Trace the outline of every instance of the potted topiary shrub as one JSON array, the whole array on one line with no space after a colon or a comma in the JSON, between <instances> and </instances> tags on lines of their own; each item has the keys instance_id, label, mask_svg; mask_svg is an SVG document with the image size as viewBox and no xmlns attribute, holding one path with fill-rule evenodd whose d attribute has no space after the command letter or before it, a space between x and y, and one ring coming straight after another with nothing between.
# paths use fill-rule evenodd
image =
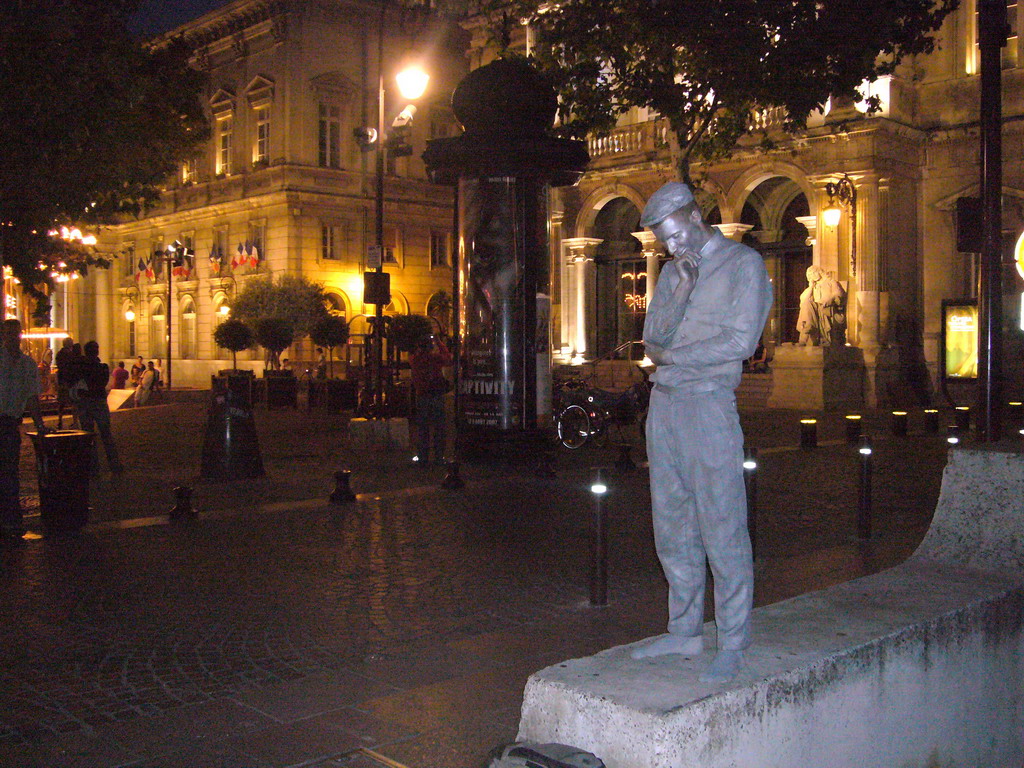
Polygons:
<instances>
[{"instance_id":1,"label":"potted topiary shrub","mask_svg":"<svg viewBox=\"0 0 1024 768\"><path fill-rule=\"evenodd\" d=\"M292 371L280 369L280 354L292 344L294 337L292 322L283 318L269 317L256 320L254 329L256 341L267 350L267 367L264 372L267 390L266 395L268 408L287 405L297 408L297 382Z\"/></svg>"},{"instance_id":2,"label":"potted topiary shrub","mask_svg":"<svg viewBox=\"0 0 1024 768\"><path fill-rule=\"evenodd\" d=\"M312 405L317 395L323 393L327 411L354 410L357 404L357 394L356 381L333 380L333 348L347 344L349 336L348 325L344 318L336 315L328 315L317 322L310 331L310 338L316 346L328 348L328 380L321 382L310 381L310 405Z\"/></svg>"}]
</instances>

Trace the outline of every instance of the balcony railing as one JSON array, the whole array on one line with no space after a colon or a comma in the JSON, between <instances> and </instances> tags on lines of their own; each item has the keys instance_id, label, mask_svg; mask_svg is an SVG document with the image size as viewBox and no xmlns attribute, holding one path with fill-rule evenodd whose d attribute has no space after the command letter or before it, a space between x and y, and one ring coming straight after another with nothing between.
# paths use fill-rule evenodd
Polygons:
<instances>
[{"instance_id":1,"label":"balcony railing","mask_svg":"<svg viewBox=\"0 0 1024 768\"><path fill-rule=\"evenodd\" d=\"M668 123L665 119L640 123L617 128L605 136L593 136L588 138L588 149L592 161L604 156L651 153L655 152L668 146Z\"/></svg>"}]
</instances>

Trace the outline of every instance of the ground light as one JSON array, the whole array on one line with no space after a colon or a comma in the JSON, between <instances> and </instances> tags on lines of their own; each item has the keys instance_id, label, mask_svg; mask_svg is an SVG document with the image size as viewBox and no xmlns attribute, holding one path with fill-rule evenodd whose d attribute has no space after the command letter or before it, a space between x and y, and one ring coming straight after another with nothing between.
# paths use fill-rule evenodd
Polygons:
<instances>
[{"instance_id":1,"label":"ground light","mask_svg":"<svg viewBox=\"0 0 1024 768\"><path fill-rule=\"evenodd\" d=\"M608 490L605 470L601 468L592 468L590 489L594 499L594 522L589 602L593 606L602 606L607 605L607 526L606 512L603 500Z\"/></svg>"}]
</instances>

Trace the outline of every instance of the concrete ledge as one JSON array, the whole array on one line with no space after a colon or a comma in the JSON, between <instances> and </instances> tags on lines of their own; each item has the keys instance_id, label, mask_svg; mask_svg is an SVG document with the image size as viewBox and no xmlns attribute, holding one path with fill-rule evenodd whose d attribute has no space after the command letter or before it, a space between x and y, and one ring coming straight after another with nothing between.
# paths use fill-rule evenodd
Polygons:
<instances>
[{"instance_id":1,"label":"concrete ledge","mask_svg":"<svg viewBox=\"0 0 1024 768\"><path fill-rule=\"evenodd\" d=\"M711 688L697 682L697 672L709 663L712 653L693 661L676 656L634 662L625 646L544 669L530 677L525 691L519 739L570 744L597 754L611 768L667 768L745 766L857 768L984 766L1020 766L1024 761L1024 572L1024 456L997 451L954 450L947 468L933 526L910 561L888 571L755 610L754 641L744 672L728 686ZM705 626L706 646L714 647L713 624Z\"/></svg>"}]
</instances>

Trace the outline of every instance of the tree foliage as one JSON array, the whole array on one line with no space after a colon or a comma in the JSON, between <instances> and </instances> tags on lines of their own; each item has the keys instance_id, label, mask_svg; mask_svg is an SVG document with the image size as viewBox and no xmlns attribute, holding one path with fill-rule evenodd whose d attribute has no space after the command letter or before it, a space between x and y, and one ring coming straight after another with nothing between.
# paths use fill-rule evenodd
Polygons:
<instances>
[{"instance_id":1,"label":"tree foliage","mask_svg":"<svg viewBox=\"0 0 1024 768\"><path fill-rule=\"evenodd\" d=\"M857 97L860 84L891 73L905 57L933 50L935 32L959 0L577 0L556 3L516 0L511 4L497 2L499 35L508 43L508 19L525 18L536 31L539 42L534 51L537 63L550 77L560 96L560 132L575 137L611 131L618 117L633 107L649 108L668 120L678 146L681 177L688 178L690 161L726 157L749 127L756 110L777 107L787 110L787 128L802 128L811 112L823 108L830 96L844 101Z\"/></svg>"},{"instance_id":2,"label":"tree foliage","mask_svg":"<svg viewBox=\"0 0 1024 768\"><path fill-rule=\"evenodd\" d=\"M215 328L213 335L214 341L220 347L232 351L232 369L237 371L237 352L245 350L251 347L254 341L253 331L245 322L232 318L223 322Z\"/></svg>"},{"instance_id":3,"label":"tree foliage","mask_svg":"<svg viewBox=\"0 0 1024 768\"><path fill-rule=\"evenodd\" d=\"M308 335L320 320L329 315L324 302L326 298L322 284L311 281L304 277L284 274L275 279L249 279L232 304L232 317L254 324L260 318L281 318L290 322L295 338L302 338Z\"/></svg>"},{"instance_id":4,"label":"tree foliage","mask_svg":"<svg viewBox=\"0 0 1024 768\"><path fill-rule=\"evenodd\" d=\"M86 270L91 265L109 266L109 260L91 249L47 236L58 225L100 225L113 222L125 214L139 214L158 197L160 186L209 134L200 99L206 78L187 64L191 52L180 41L167 41L155 47L133 38L126 29L138 0L83 2L79 0L15 0L5 3L0 37L0 123L3 127L3 159L0 169L0 255L30 292L40 298L52 271Z\"/></svg>"},{"instance_id":5,"label":"tree foliage","mask_svg":"<svg viewBox=\"0 0 1024 768\"><path fill-rule=\"evenodd\" d=\"M311 331L310 338L316 346L328 348L328 356L329 376L333 376L333 348L347 343L349 338L349 325L343 317L336 315L328 315L320 320Z\"/></svg>"},{"instance_id":6,"label":"tree foliage","mask_svg":"<svg viewBox=\"0 0 1024 768\"><path fill-rule=\"evenodd\" d=\"M388 340L403 352L411 352L428 340L433 332L433 324L429 318L423 315L416 314L391 316L388 328Z\"/></svg>"},{"instance_id":7,"label":"tree foliage","mask_svg":"<svg viewBox=\"0 0 1024 768\"><path fill-rule=\"evenodd\" d=\"M256 341L268 351L268 365L273 370L280 370L280 354L291 345L295 337L293 325L289 319L280 317L260 317L254 321L254 333Z\"/></svg>"}]
</instances>

